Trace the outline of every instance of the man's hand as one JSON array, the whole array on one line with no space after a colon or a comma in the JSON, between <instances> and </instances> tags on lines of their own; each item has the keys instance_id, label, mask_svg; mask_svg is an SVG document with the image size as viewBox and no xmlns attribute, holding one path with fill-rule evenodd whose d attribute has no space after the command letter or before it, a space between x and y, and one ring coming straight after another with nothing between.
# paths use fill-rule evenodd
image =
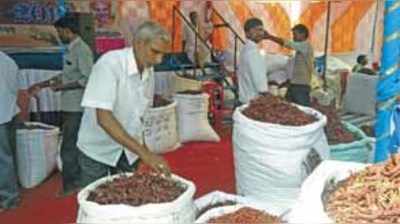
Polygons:
<instances>
[{"instance_id":1,"label":"man's hand","mask_svg":"<svg viewBox=\"0 0 400 224\"><path fill-rule=\"evenodd\" d=\"M31 86L28 88L28 93L30 96L34 96L38 94L37 93L41 91L41 88L39 84L35 84Z\"/></svg>"},{"instance_id":2,"label":"man's hand","mask_svg":"<svg viewBox=\"0 0 400 224\"><path fill-rule=\"evenodd\" d=\"M49 87L55 92L57 92L63 89L63 85L61 84L54 84Z\"/></svg>"},{"instance_id":3,"label":"man's hand","mask_svg":"<svg viewBox=\"0 0 400 224\"><path fill-rule=\"evenodd\" d=\"M170 173L170 169L167 163L162 157L155 154L151 152L148 152L141 158L144 163L149 166L155 171L164 175L167 177L169 177L171 172Z\"/></svg>"},{"instance_id":4,"label":"man's hand","mask_svg":"<svg viewBox=\"0 0 400 224\"><path fill-rule=\"evenodd\" d=\"M263 35L264 39L269 39L271 36L267 30L264 30L264 34Z\"/></svg>"}]
</instances>

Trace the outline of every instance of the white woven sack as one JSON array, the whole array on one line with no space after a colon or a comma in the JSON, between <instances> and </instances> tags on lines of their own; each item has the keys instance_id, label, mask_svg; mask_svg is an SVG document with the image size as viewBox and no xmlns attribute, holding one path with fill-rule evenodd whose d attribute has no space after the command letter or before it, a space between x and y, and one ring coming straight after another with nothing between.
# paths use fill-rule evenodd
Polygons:
<instances>
[{"instance_id":1,"label":"white woven sack","mask_svg":"<svg viewBox=\"0 0 400 224\"><path fill-rule=\"evenodd\" d=\"M355 73L350 76L348 83L347 89L344 97L344 101L343 110L347 112L372 116L375 116L376 112L376 104L377 104L375 88L379 80L379 76L372 76L360 73Z\"/></svg>"},{"instance_id":2,"label":"white woven sack","mask_svg":"<svg viewBox=\"0 0 400 224\"><path fill-rule=\"evenodd\" d=\"M197 91L201 90L202 86L202 82L197 80L185 78L177 75L174 76L173 84L173 88L175 93L177 92L189 90Z\"/></svg>"},{"instance_id":3,"label":"white woven sack","mask_svg":"<svg viewBox=\"0 0 400 224\"><path fill-rule=\"evenodd\" d=\"M330 161L328 160L321 163L313 173L306 180L302 185L300 195L296 202L295 202L291 211L286 217L289 223L296 223L319 224L321 223L332 224L335 222L325 213L322 197L323 192L327 183L329 183L333 177L335 181L345 180L351 173L364 169L367 165L367 164L351 162L335 161Z\"/></svg>"},{"instance_id":4,"label":"white woven sack","mask_svg":"<svg viewBox=\"0 0 400 224\"><path fill-rule=\"evenodd\" d=\"M175 175L171 175L173 179L180 182L187 187L186 191L174 201L166 203L152 204L148 204L141 206L132 206L120 204L110 205L101 205L91 201L86 200L92 190L93 191L98 186L113 179L125 174L119 174L102 178L92 183L79 192L77 197L79 206L79 210L77 219L77 223L86 224L97 224L101 223L114 224L153 224L157 223L168 224L184 224L193 223L195 219L195 207L193 202L193 198L195 191L195 185L191 182ZM132 176L132 173L127 174Z\"/></svg>"},{"instance_id":5,"label":"white woven sack","mask_svg":"<svg viewBox=\"0 0 400 224\"><path fill-rule=\"evenodd\" d=\"M208 100L209 96L206 94L199 94L195 95L185 94L176 94L174 98L177 103L178 121L178 127L180 139L181 143L192 141L204 141L219 142L220 138L216 132L212 128L208 121Z\"/></svg>"},{"instance_id":6,"label":"white woven sack","mask_svg":"<svg viewBox=\"0 0 400 224\"><path fill-rule=\"evenodd\" d=\"M198 224L207 223L210 219L218 217L226 214L233 213L240 209L244 207L248 207L262 211L272 215L278 216L280 215L273 212L272 212L263 206L258 204L259 203L242 203L244 204L240 204L228 206L219 207L211 209L198 218L195 223Z\"/></svg>"},{"instance_id":7,"label":"white woven sack","mask_svg":"<svg viewBox=\"0 0 400 224\"><path fill-rule=\"evenodd\" d=\"M309 173L307 159L314 148L319 155L321 159L329 159L329 149L323 128L326 123L326 117L317 111L310 108L300 107L305 113L312 114L317 118L316 122L303 126L298 127L275 124L256 121L249 118L241 113L248 105L244 105L236 109L234 116L233 144L234 148L234 159L236 182L237 190L238 194L260 200L271 201L282 210L287 210L297 197L302 183Z\"/></svg>"},{"instance_id":8,"label":"white woven sack","mask_svg":"<svg viewBox=\"0 0 400 224\"><path fill-rule=\"evenodd\" d=\"M58 141L59 137L59 130L57 127L36 122L28 122L24 124L27 126L33 125L40 126L51 130L39 129L30 130L26 129L17 129L16 143L17 155L17 164L19 180L21 184L24 188L32 188L38 185L50 175L56 167Z\"/></svg>"},{"instance_id":9,"label":"white woven sack","mask_svg":"<svg viewBox=\"0 0 400 224\"><path fill-rule=\"evenodd\" d=\"M177 123L176 106L176 101L170 104L162 107L154 108L149 108L146 112L144 119L144 138L146 145L152 152L157 153L163 153L172 151L176 149L180 146Z\"/></svg>"},{"instance_id":10,"label":"white woven sack","mask_svg":"<svg viewBox=\"0 0 400 224\"><path fill-rule=\"evenodd\" d=\"M281 214L285 212L286 211L282 210L276 206L275 206L274 202L270 201L259 200L251 198L249 198L238 195L229 194L224 192L218 191L213 191L195 200L195 202L194 202L198 212L202 210L208 206L216 203L220 203L228 201L232 201L239 205L248 205L255 206L262 209L267 211L271 214ZM206 214L205 212L203 215Z\"/></svg>"}]
</instances>

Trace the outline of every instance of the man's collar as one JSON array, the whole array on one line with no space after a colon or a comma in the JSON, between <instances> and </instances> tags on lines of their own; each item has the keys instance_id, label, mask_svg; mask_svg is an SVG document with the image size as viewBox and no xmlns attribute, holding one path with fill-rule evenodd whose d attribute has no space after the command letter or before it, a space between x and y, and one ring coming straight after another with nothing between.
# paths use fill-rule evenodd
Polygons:
<instances>
[{"instance_id":1,"label":"man's collar","mask_svg":"<svg viewBox=\"0 0 400 224\"><path fill-rule=\"evenodd\" d=\"M125 50L128 50L127 65L128 76L136 75L140 75L140 74L135 56L134 50L133 47L128 48ZM153 67L148 67L150 68L144 68L141 75L142 75L142 79L143 81L147 80L149 76L153 73L154 69Z\"/></svg>"},{"instance_id":2,"label":"man's collar","mask_svg":"<svg viewBox=\"0 0 400 224\"><path fill-rule=\"evenodd\" d=\"M67 49L70 50L82 39L78 36L68 44Z\"/></svg>"},{"instance_id":3,"label":"man's collar","mask_svg":"<svg viewBox=\"0 0 400 224\"><path fill-rule=\"evenodd\" d=\"M125 49L128 51L127 54L128 55L126 59L127 61L127 67L128 75L130 76L135 74L139 74L138 68L135 56L133 47L132 47Z\"/></svg>"},{"instance_id":4,"label":"man's collar","mask_svg":"<svg viewBox=\"0 0 400 224\"><path fill-rule=\"evenodd\" d=\"M257 43L250 39L246 39L246 43L250 45L257 46Z\"/></svg>"}]
</instances>

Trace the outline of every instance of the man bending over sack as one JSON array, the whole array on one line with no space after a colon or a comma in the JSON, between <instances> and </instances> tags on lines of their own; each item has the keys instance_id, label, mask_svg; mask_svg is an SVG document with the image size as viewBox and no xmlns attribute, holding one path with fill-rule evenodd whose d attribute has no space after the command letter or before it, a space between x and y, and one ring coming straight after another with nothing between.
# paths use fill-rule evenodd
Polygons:
<instances>
[{"instance_id":1,"label":"man bending over sack","mask_svg":"<svg viewBox=\"0 0 400 224\"><path fill-rule=\"evenodd\" d=\"M80 185L83 187L102 177L122 171L127 172L132 171L138 164L139 159L155 170L169 176L169 167L163 158L151 152L143 143L143 126L142 122L145 111L152 105L154 89L154 82L153 65L160 63L164 54L169 50L170 42L170 36L159 24L149 21L141 24L134 33L132 47L108 52L100 58L94 66L81 104L85 109L79 132L78 147L80 149L79 164L81 171Z\"/></svg>"}]
</instances>

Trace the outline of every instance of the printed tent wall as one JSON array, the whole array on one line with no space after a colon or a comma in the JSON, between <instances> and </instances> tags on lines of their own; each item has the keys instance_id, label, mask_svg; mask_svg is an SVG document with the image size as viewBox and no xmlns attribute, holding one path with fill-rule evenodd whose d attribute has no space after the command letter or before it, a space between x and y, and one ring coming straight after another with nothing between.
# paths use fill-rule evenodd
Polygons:
<instances>
[{"instance_id":1,"label":"printed tent wall","mask_svg":"<svg viewBox=\"0 0 400 224\"><path fill-rule=\"evenodd\" d=\"M323 51L325 44L325 31L329 31L329 52L333 54L348 54L352 56L361 53L368 53L378 60L382 43L383 6L384 1L372 0L336 0L331 2L331 17L328 30L326 24L326 18L328 9L327 1L319 0L295 0L291 1L275 0L217 0L211 1L197 0L60 0L38 0L35 6L51 7L52 14L54 19L65 11L90 12L95 16L97 37L105 36L113 38L122 37L128 45L131 39L130 31L145 19L151 18L159 22L172 32L173 20L173 7L180 9L186 16L193 10L199 12L201 18L205 18L208 13L206 5L210 2L213 6L243 39L244 37L242 27L245 20L254 16L261 18L269 31L279 36L291 38L290 28L297 23L304 23L311 29L311 39L316 51ZM212 41L214 47L221 50L233 48L233 35L225 28L220 28L213 30ZM179 51L181 47L183 21L178 16L176 25L174 50ZM19 9L29 1L25 0L12 1L5 0L15 7L0 8L2 15L10 15L10 8ZM265 46L268 51L286 52L275 44L267 43ZM0 16L1 24L15 23L15 21L2 21L15 17L9 16ZM221 24L220 18L212 14L208 16L214 24ZM33 18L41 17L32 12ZM14 15L18 15L18 10L14 11ZM48 10L42 15L49 15Z\"/></svg>"}]
</instances>

